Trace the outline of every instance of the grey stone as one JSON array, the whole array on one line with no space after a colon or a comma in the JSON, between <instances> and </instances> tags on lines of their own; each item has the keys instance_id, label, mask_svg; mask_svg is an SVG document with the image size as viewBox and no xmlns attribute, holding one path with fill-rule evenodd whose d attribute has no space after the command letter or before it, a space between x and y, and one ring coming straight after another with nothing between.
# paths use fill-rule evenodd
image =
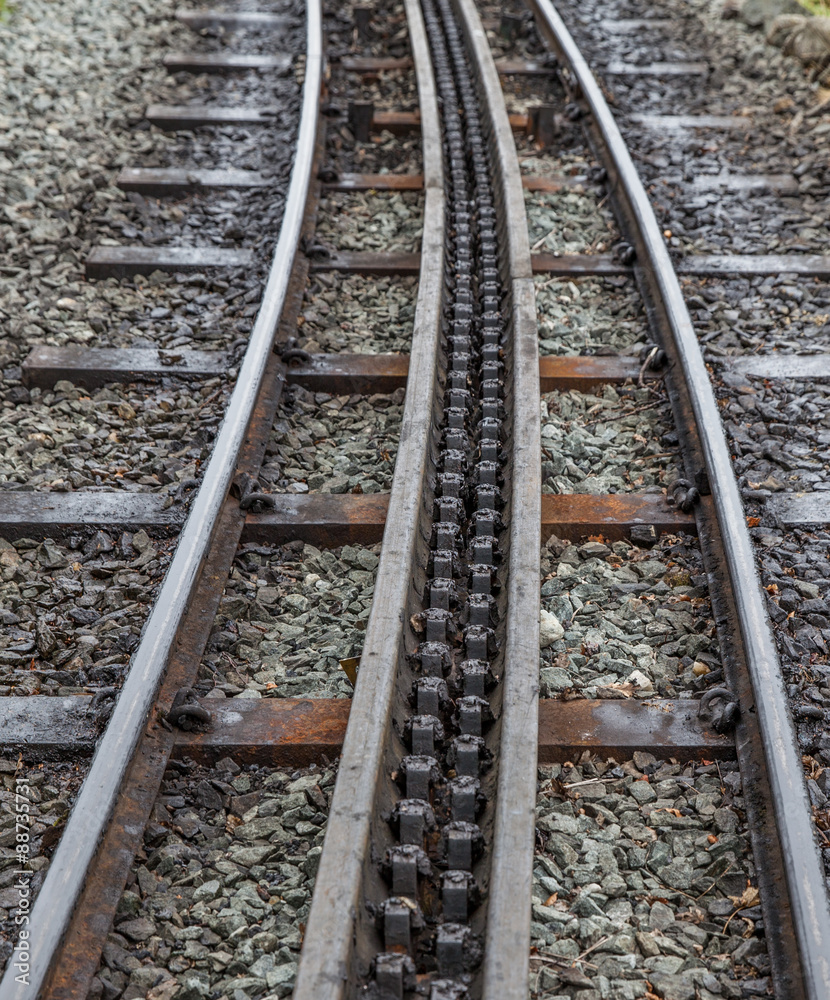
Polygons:
<instances>
[{"instance_id":1,"label":"grey stone","mask_svg":"<svg viewBox=\"0 0 830 1000\"><path fill-rule=\"evenodd\" d=\"M132 920L124 921L118 924L118 932L124 935L134 941L145 941L156 932L155 926L152 921L144 917L140 917Z\"/></svg>"},{"instance_id":2,"label":"grey stone","mask_svg":"<svg viewBox=\"0 0 830 1000\"><path fill-rule=\"evenodd\" d=\"M674 923L675 919L674 911L667 905L657 900L651 907L649 915L649 927L654 930L662 931L666 929Z\"/></svg>"},{"instance_id":3,"label":"grey stone","mask_svg":"<svg viewBox=\"0 0 830 1000\"><path fill-rule=\"evenodd\" d=\"M568 672L562 668L545 667L540 670L540 697L550 697L551 692L557 692L566 690L572 686L573 682Z\"/></svg>"},{"instance_id":4,"label":"grey stone","mask_svg":"<svg viewBox=\"0 0 830 1000\"><path fill-rule=\"evenodd\" d=\"M268 988L272 989L276 986L283 984L292 985L296 977L298 967L296 963L289 963L274 967L267 975Z\"/></svg>"},{"instance_id":5,"label":"grey stone","mask_svg":"<svg viewBox=\"0 0 830 1000\"><path fill-rule=\"evenodd\" d=\"M695 1000L696 996L695 984L688 978L682 975L674 975L659 971L655 971L650 976L650 980L659 991L664 1000Z\"/></svg>"},{"instance_id":6,"label":"grey stone","mask_svg":"<svg viewBox=\"0 0 830 1000\"><path fill-rule=\"evenodd\" d=\"M741 18L752 28L767 28L776 17L783 14L797 14L803 12L803 8L794 0L743 0L740 9Z\"/></svg>"},{"instance_id":7,"label":"grey stone","mask_svg":"<svg viewBox=\"0 0 830 1000\"><path fill-rule=\"evenodd\" d=\"M636 781L628 789L630 795L641 805L655 801L657 799L657 795L649 782L643 781Z\"/></svg>"},{"instance_id":8,"label":"grey stone","mask_svg":"<svg viewBox=\"0 0 830 1000\"><path fill-rule=\"evenodd\" d=\"M559 833L571 835L576 835L579 831L579 825L577 820L573 817L554 813L540 818L537 822L537 825L541 830L552 833Z\"/></svg>"},{"instance_id":9,"label":"grey stone","mask_svg":"<svg viewBox=\"0 0 830 1000\"><path fill-rule=\"evenodd\" d=\"M122 895L116 910L116 921L126 917L136 917L140 911L141 905L141 899L139 895L128 890L122 893Z\"/></svg>"},{"instance_id":10,"label":"grey stone","mask_svg":"<svg viewBox=\"0 0 830 1000\"><path fill-rule=\"evenodd\" d=\"M660 869L671 862L672 858L671 851L668 844L661 840L657 840L650 847L648 854L647 866L653 871Z\"/></svg>"},{"instance_id":11,"label":"grey stone","mask_svg":"<svg viewBox=\"0 0 830 1000\"><path fill-rule=\"evenodd\" d=\"M638 931L635 935L635 939L637 944L644 956L649 957L659 956L660 949L653 935L643 931Z\"/></svg>"},{"instance_id":12,"label":"grey stone","mask_svg":"<svg viewBox=\"0 0 830 1000\"><path fill-rule=\"evenodd\" d=\"M717 830L722 833L734 833L738 828L738 817L732 809L726 808L717 808L714 813L714 819Z\"/></svg>"},{"instance_id":13,"label":"grey stone","mask_svg":"<svg viewBox=\"0 0 830 1000\"><path fill-rule=\"evenodd\" d=\"M206 901L210 901L220 896L222 889L221 882L217 879L211 879L195 889L192 897L194 902Z\"/></svg>"},{"instance_id":14,"label":"grey stone","mask_svg":"<svg viewBox=\"0 0 830 1000\"><path fill-rule=\"evenodd\" d=\"M250 841L265 839L269 840L273 843L285 842L291 838L285 830L280 820L274 817L267 817L255 819L238 827L235 832L240 839Z\"/></svg>"},{"instance_id":15,"label":"grey stone","mask_svg":"<svg viewBox=\"0 0 830 1000\"><path fill-rule=\"evenodd\" d=\"M659 869L659 877L671 887L679 889L689 889L692 884L694 873L692 865L687 859L678 859Z\"/></svg>"},{"instance_id":16,"label":"grey stone","mask_svg":"<svg viewBox=\"0 0 830 1000\"><path fill-rule=\"evenodd\" d=\"M272 846L238 847L234 846L230 852L233 861L237 864L247 868L263 863L274 855L276 848Z\"/></svg>"},{"instance_id":17,"label":"grey stone","mask_svg":"<svg viewBox=\"0 0 830 1000\"><path fill-rule=\"evenodd\" d=\"M712 916L719 917L729 916L735 908L734 904L728 898L712 899L708 904L708 911Z\"/></svg>"},{"instance_id":18,"label":"grey stone","mask_svg":"<svg viewBox=\"0 0 830 1000\"><path fill-rule=\"evenodd\" d=\"M601 884L604 893L612 898L619 898L625 895L627 890L627 886L625 881L618 873L614 872L604 877Z\"/></svg>"}]
</instances>

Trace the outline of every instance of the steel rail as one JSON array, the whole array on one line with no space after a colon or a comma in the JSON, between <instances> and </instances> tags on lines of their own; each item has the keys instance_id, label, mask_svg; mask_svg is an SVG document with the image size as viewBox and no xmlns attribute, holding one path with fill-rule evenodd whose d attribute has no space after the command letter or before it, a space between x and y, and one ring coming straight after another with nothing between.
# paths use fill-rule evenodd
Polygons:
<instances>
[{"instance_id":1,"label":"steel rail","mask_svg":"<svg viewBox=\"0 0 830 1000\"><path fill-rule=\"evenodd\" d=\"M149 716L212 539L215 523L234 476L238 457L250 423L285 302L292 263L296 253L309 189L316 140L323 65L321 0L307 0L307 39L305 76L296 151L280 231L262 301L231 398L203 478L116 705L94 757L28 921L30 963L26 982L20 982L11 957L0 985L0 1000L23 1000L39 994L45 982L118 797L119 791Z\"/></svg>"},{"instance_id":2,"label":"steel rail","mask_svg":"<svg viewBox=\"0 0 830 1000\"><path fill-rule=\"evenodd\" d=\"M589 67L550 0L527 0L538 26L569 67L602 137L646 257L637 260L653 283L669 325L695 419L715 505L730 585L736 607L770 786L770 796L781 849L781 862L791 908L806 996L813 1000L827 1000L830 992L830 914L794 728L788 706L780 663L766 610L754 554L720 416L709 377L677 277L647 195L616 122Z\"/></svg>"},{"instance_id":3,"label":"steel rail","mask_svg":"<svg viewBox=\"0 0 830 1000\"><path fill-rule=\"evenodd\" d=\"M406 0L405 5L418 87L423 149L425 201L420 274L402 426L372 605L333 798L293 996L294 1000L340 1000L354 974L354 928L363 907L361 888L369 851L375 795L380 781L392 713L397 667L404 645L405 615L417 545L432 433L432 417L439 345L444 267L445 198L442 146L435 82L422 14L417 0Z\"/></svg>"},{"instance_id":4,"label":"steel rail","mask_svg":"<svg viewBox=\"0 0 830 1000\"><path fill-rule=\"evenodd\" d=\"M491 151L497 177L495 189L502 203L502 237L506 244L513 331L510 361L512 380L511 497L509 511L509 543L502 713L483 970L483 1000L526 1000L529 974L532 877L535 840L539 669L539 590L541 535L541 434L538 330L526 213L520 168L500 79L474 0L456 0L483 96L482 110L491 122Z\"/></svg>"}]
</instances>

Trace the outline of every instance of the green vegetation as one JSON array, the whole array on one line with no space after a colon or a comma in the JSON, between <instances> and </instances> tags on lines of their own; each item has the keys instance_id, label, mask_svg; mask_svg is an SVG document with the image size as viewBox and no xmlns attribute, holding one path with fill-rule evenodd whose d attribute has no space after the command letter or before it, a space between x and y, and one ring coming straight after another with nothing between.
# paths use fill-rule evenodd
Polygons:
<instances>
[{"instance_id":1,"label":"green vegetation","mask_svg":"<svg viewBox=\"0 0 830 1000\"><path fill-rule=\"evenodd\" d=\"M818 16L830 16L830 0L797 0L810 14ZM3 0L0 0L1 5Z\"/></svg>"}]
</instances>

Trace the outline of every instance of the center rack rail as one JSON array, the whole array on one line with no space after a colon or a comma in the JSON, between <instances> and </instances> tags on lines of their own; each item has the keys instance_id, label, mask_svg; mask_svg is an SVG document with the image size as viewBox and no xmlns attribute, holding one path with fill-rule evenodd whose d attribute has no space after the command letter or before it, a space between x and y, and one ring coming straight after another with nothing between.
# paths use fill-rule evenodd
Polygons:
<instances>
[{"instance_id":1,"label":"center rack rail","mask_svg":"<svg viewBox=\"0 0 830 1000\"><path fill-rule=\"evenodd\" d=\"M516 909L516 899L530 899L536 779L539 560L541 520L538 335L521 179L499 79L473 3L407 2L406 9L419 88L426 200L421 270L404 421L372 608L294 995L297 1000L344 997L371 983L383 996L400 997L415 984L416 973L429 969L431 1000L465 997L470 980L483 975L485 997L524 998L529 964L530 908Z\"/></svg>"}]
</instances>

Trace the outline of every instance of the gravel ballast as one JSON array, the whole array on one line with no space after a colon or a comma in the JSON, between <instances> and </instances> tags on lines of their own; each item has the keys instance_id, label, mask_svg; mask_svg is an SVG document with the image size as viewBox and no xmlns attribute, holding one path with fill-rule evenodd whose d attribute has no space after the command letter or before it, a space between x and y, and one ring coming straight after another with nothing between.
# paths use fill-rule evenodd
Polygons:
<instances>
[{"instance_id":1,"label":"gravel ballast","mask_svg":"<svg viewBox=\"0 0 830 1000\"><path fill-rule=\"evenodd\" d=\"M355 31L355 4L346 4L326 12L327 51L331 64L331 77L328 86L332 119L327 132L326 152L331 167L339 172L376 173L422 173L421 139L418 134L396 136L385 130L370 135L368 142L356 142L348 121L348 110L350 102L373 102L377 111L415 111L418 101L414 69L384 71L363 74L345 73L339 62L341 57L367 57L400 58L411 57L405 11L402 2L373 4L366 39Z\"/></svg>"},{"instance_id":2,"label":"gravel ballast","mask_svg":"<svg viewBox=\"0 0 830 1000\"><path fill-rule=\"evenodd\" d=\"M414 253L419 251L423 209L423 196L418 192L347 192L329 191L322 197L316 235L319 240L337 250L355 251L400 252Z\"/></svg>"},{"instance_id":3,"label":"gravel ballast","mask_svg":"<svg viewBox=\"0 0 830 1000\"><path fill-rule=\"evenodd\" d=\"M768 25L758 4L662 3L658 14L668 23L629 34L598 30L601 19L655 17L654 6L634 0L600 5L564 3L561 13L600 79L609 62L702 61L709 71L693 80L655 76L605 75L604 88L651 197L668 246L678 258L688 253L752 254L824 254L827 246L827 199L830 189L825 145L830 126L818 105L827 95L813 86L799 62L763 41ZM784 273L767 277L683 278L684 295L713 376L772 619L796 728L826 872L830 873L827 833L826 685L825 586L826 542L823 532L786 532L776 516L776 502L790 492L822 492L828 487L825 457L825 388L815 380L743 377L729 368L726 359L740 355L824 354L828 351L828 283ZM748 128L654 129L634 122L630 116L643 113L737 115ZM734 183L710 187L713 177L756 180L759 174L778 175L765 189L738 189Z\"/></svg>"},{"instance_id":4,"label":"gravel ballast","mask_svg":"<svg viewBox=\"0 0 830 1000\"><path fill-rule=\"evenodd\" d=\"M759 354L768 354L776 351L798 353L830 353L830 290L826 282L783 274L769 277L715 279L682 279L684 295L705 353L709 357L738 356L748 351Z\"/></svg>"},{"instance_id":5,"label":"gravel ballast","mask_svg":"<svg viewBox=\"0 0 830 1000\"><path fill-rule=\"evenodd\" d=\"M637 356L649 340L648 328L640 297L632 281L626 278L586 278L564 279L537 275L534 280L539 331L540 355L597 354Z\"/></svg>"},{"instance_id":6,"label":"gravel ballast","mask_svg":"<svg viewBox=\"0 0 830 1000\"><path fill-rule=\"evenodd\" d=\"M295 385L286 395L285 403L274 425L261 475L262 481L273 483L273 490L283 492L372 493L388 491L391 485L403 407L404 389L399 389L390 395L358 396L333 396L326 393L313 393Z\"/></svg>"},{"instance_id":7,"label":"gravel ballast","mask_svg":"<svg viewBox=\"0 0 830 1000\"><path fill-rule=\"evenodd\" d=\"M332 767L312 767L298 771L248 765L242 768L229 757L208 768L184 761L168 768L144 841L119 904L90 997L121 997L125 1000L192 1000L204 997L289 997L292 990L324 834L335 771Z\"/></svg>"},{"instance_id":8,"label":"gravel ballast","mask_svg":"<svg viewBox=\"0 0 830 1000\"><path fill-rule=\"evenodd\" d=\"M830 387L826 383L803 379L768 379L744 375L724 366L720 372L722 383L718 392L721 402L721 412L734 456L734 466L749 499L764 501L772 494L782 492L825 492L830 490L830 465L827 460L827 445L830 441Z\"/></svg>"},{"instance_id":9,"label":"gravel ballast","mask_svg":"<svg viewBox=\"0 0 830 1000\"><path fill-rule=\"evenodd\" d=\"M350 545L327 551L298 541L279 549L247 544L241 548L229 578L200 669L199 689L213 697L351 697L352 686L339 661L359 657L370 610L380 546Z\"/></svg>"},{"instance_id":10,"label":"gravel ballast","mask_svg":"<svg viewBox=\"0 0 830 1000\"><path fill-rule=\"evenodd\" d=\"M0 639L0 694L17 696L37 694L69 695L119 686L139 637L172 552L173 540L151 540L145 531L114 533L86 531L64 541L48 538L41 542L30 539L9 542L0 537L0 563L3 581L0 585L0 620L3 626Z\"/></svg>"},{"instance_id":11,"label":"gravel ballast","mask_svg":"<svg viewBox=\"0 0 830 1000\"><path fill-rule=\"evenodd\" d=\"M260 83L284 109L278 128L200 130L172 135L150 127L143 118L146 103L181 100L196 103L209 97L232 104L255 76L168 75L161 62L166 46L199 51L200 40L174 19L174 2L148 7L124 2L83 4L73 1L59 6L37 3L11 9L5 27L3 113L0 122L0 187L5 197L6 252L0 278L0 306L4 321L4 364L17 361L35 344L81 343L90 346L133 346L137 337L155 346L226 346L249 331L282 213L281 189L287 181L299 102L295 73ZM102 243L124 245L216 245L253 247L256 265L248 271L216 275L157 275L131 282L85 283L82 265L92 246ZM229 191L161 200L119 190L114 184L121 166L227 167L257 169L274 179L274 187L254 192ZM288 50L302 50L302 12L296 12L296 26L280 40ZM273 9L293 14L293 4L273 4Z\"/></svg>"},{"instance_id":12,"label":"gravel ballast","mask_svg":"<svg viewBox=\"0 0 830 1000\"><path fill-rule=\"evenodd\" d=\"M411 344L418 280L410 277L368 277L353 275L320 273L314 276L311 284L306 290L300 330L300 346L308 352L377 354L382 353L408 353Z\"/></svg>"},{"instance_id":13,"label":"gravel ballast","mask_svg":"<svg viewBox=\"0 0 830 1000\"><path fill-rule=\"evenodd\" d=\"M530 245L532 250L545 253L554 253L558 255L604 253L621 239L610 208L601 204L606 199L584 188L572 188L553 193L525 191L525 197Z\"/></svg>"},{"instance_id":14,"label":"gravel ballast","mask_svg":"<svg viewBox=\"0 0 830 1000\"><path fill-rule=\"evenodd\" d=\"M77 763L60 764L38 760L25 760L15 755L0 758L0 971L5 968L22 925L16 920L29 911L44 881L52 854L78 791L85 772L85 766ZM28 833L27 850L18 853L18 833L24 833ZM21 889L28 890L28 909L24 905Z\"/></svg>"},{"instance_id":15,"label":"gravel ballast","mask_svg":"<svg viewBox=\"0 0 830 1000\"><path fill-rule=\"evenodd\" d=\"M55 491L90 490L181 493L183 483L194 481L207 457L223 412L228 382L215 377L196 384L165 378L161 386L136 383L86 391L67 381L57 381L52 392L18 387L19 395L28 397L24 404L3 402L4 419L0 442L6 457L6 467L0 475L0 488Z\"/></svg>"},{"instance_id":16,"label":"gravel ballast","mask_svg":"<svg viewBox=\"0 0 830 1000\"><path fill-rule=\"evenodd\" d=\"M692 697L723 678L702 561L696 539L684 536L663 535L653 548L640 548L626 541L607 543L595 540L574 544L552 535L542 550L540 696L621 699L633 697Z\"/></svg>"},{"instance_id":17,"label":"gravel ballast","mask_svg":"<svg viewBox=\"0 0 830 1000\"><path fill-rule=\"evenodd\" d=\"M733 761L681 764L658 761L644 750L625 763L597 760L541 768L537 813L537 849L534 869L530 998L543 1000L631 1000L656 996L679 1000L715 1000L769 995L769 965L744 809L740 775Z\"/></svg>"},{"instance_id":18,"label":"gravel ballast","mask_svg":"<svg viewBox=\"0 0 830 1000\"><path fill-rule=\"evenodd\" d=\"M564 4L563 15L589 61L601 77L610 61L640 64L655 62L704 62L710 71L699 77L607 75L604 85L651 194L670 247L681 253L825 253L828 238L826 202L830 186L825 150L829 126L824 115L810 115L817 98L800 63L764 42L764 31L740 18L722 19L723 6L699 2L680 4L665 0L658 14L670 24L630 34L598 31L602 19L655 17L655 7L640 2ZM748 129L712 131L650 129L626 119L628 115L641 113L738 115L749 119ZM791 178L791 191L701 190L694 180L717 174L781 174Z\"/></svg>"},{"instance_id":19,"label":"gravel ballast","mask_svg":"<svg viewBox=\"0 0 830 1000\"><path fill-rule=\"evenodd\" d=\"M669 405L662 393L650 388L606 385L595 395L573 391L544 393L542 397L542 416L543 492L601 494L637 491L662 492L677 476L678 457L676 436L673 431Z\"/></svg>"}]
</instances>

